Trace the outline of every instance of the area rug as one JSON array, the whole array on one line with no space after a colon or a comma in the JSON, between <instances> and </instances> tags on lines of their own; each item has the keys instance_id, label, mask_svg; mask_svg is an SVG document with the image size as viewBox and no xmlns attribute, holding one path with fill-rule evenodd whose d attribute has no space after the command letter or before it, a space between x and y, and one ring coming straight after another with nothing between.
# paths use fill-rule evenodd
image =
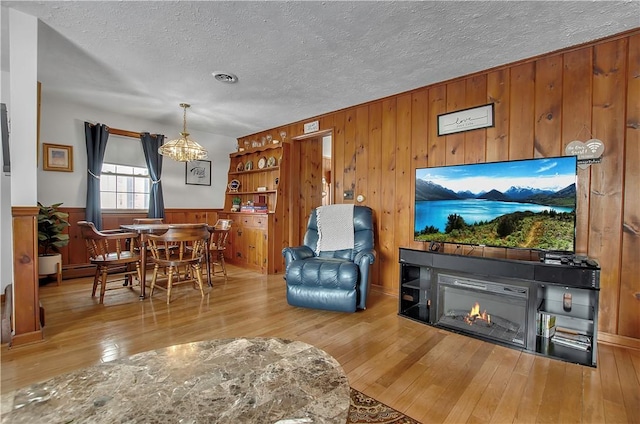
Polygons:
<instances>
[{"instance_id":1,"label":"area rug","mask_svg":"<svg viewBox=\"0 0 640 424\"><path fill-rule=\"evenodd\" d=\"M352 424L363 423L370 424L420 424L420 422L413 419L386 405L352 388L350 394L351 402L347 424Z\"/></svg>"}]
</instances>

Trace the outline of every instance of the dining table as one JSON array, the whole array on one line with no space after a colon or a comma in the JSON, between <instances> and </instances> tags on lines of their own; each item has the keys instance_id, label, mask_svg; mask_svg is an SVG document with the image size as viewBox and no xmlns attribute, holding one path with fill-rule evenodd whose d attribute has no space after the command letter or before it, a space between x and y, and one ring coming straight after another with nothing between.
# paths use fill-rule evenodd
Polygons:
<instances>
[{"instance_id":1,"label":"dining table","mask_svg":"<svg viewBox=\"0 0 640 424\"><path fill-rule=\"evenodd\" d=\"M121 224L119 228L138 233L137 234L140 248L141 265L142 273L140 284L140 300L145 299L146 279L146 267L148 259L147 256L148 251L147 244L148 236L152 234L161 234L167 231L171 224L161 223L163 224Z\"/></svg>"},{"instance_id":2,"label":"dining table","mask_svg":"<svg viewBox=\"0 0 640 424\"><path fill-rule=\"evenodd\" d=\"M149 235L156 234L161 234L167 231L172 226L185 225L183 224L178 224L158 223L156 224L121 224L119 228L129 231L135 232L138 234L138 238L140 250L142 275L140 294L140 300L144 299L146 295L146 267L148 260L148 251L147 244ZM209 286L211 286L210 265L208 247L205 255L207 275L207 282ZM212 226L207 226L211 232Z\"/></svg>"}]
</instances>

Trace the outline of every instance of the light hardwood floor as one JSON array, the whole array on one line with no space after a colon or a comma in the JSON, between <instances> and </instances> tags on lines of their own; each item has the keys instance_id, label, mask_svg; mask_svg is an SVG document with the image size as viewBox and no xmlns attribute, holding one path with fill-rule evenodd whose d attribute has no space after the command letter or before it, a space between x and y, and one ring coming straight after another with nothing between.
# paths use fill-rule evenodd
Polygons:
<instances>
[{"instance_id":1,"label":"light hardwood floor","mask_svg":"<svg viewBox=\"0 0 640 424\"><path fill-rule=\"evenodd\" d=\"M205 339L239 337L276 337L300 340L324 349L341 363L348 376L351 386L425 423L449 422L454 423L567 422L622 423L640 422L640 351L599 344L598 367L594 369L525 353L434 328L397 316L397 298L373 292L367 310L348 314L290 307L286 302L282 275L264 276L229 265L229 279L227 283L218 277L204 299L189 286L177 287L171 304L167 306L164 292L155 293L153 298L139 301L136 293L127 289L107 292L104 306L90 297L91 279L65 280L60 287L51 284L41 287L40 296L46 311L45 342L14 348L3 345L1 351L1 389L2 393L72 370L148 350Z\"/></svg>"}]
</instances>

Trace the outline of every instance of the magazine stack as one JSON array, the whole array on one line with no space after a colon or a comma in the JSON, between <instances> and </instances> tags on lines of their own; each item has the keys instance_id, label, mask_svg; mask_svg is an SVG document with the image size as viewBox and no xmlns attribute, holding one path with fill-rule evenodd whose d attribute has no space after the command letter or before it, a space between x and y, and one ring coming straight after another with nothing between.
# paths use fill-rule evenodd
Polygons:
<instances>
[{"instance_id":1,"label":"magazine stack","mask_svg":"<svg viewBox=\"0 0 640 424\"><path fill-rule=\"evenodd\" d=\"M592 338L586 335L582 334L575 331L557 327L554 336L553 334L552 341L556 344L565 346L584 351L588 351L591 350L592 342Z\"/></svg>"}]
</instances>

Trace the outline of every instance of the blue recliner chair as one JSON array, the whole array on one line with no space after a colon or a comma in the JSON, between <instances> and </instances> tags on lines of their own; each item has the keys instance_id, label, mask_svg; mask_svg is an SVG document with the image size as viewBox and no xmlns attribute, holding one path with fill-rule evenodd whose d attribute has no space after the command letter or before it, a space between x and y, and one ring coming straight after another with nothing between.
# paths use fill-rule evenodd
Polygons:
<instances>
[{"instance_id":1,"label":"blue recliner chair","mask_svg":"<svg viewBox=\"0 0 640 424\"><path fill-rule=\"evenodd\" d=\"M353 248L316 252L319 240L317 209L311 213L304 238L304 246L284 248L282 252L285 259L286 270L285 275L287 290L287 300L290 305L301 307L348 312L354 312L358 309L365 309L369 286L369 266L374 262L376 254L374 248L374 229L371 208L364 206L353 206ZM330 205L322 208L331 208Z\"/></svg>"}]
</instances>

